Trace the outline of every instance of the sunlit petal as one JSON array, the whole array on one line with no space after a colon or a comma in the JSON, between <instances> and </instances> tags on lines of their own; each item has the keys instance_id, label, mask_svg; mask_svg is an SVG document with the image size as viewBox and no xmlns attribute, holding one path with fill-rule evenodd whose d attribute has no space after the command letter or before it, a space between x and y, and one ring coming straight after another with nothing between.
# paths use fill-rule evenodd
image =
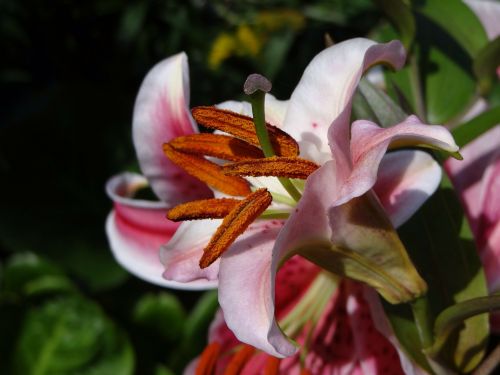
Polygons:
<instances>
[{"instance_id":1,"label":"sunlit petal","mask_svg":"<svg viewBox=\"0 0 500 375\"><path fill-rule=\"evenodd\" d=\"M203 250L222 221L221 219L207 219L205 220L186 221L181 224L175 234L169 242L161 247L161 261L165 268L163 277L169 280L185 283L194 282L198 280L205 280L209 282L213 285L217 283L219 268L219 260L215 261L211 266L201 269L199 263L203 254Z\"/></svg>"},{"instance_id":2,"label":"sunlit petal","mask_svg":"<svg viewBox=\"0 0 500 375\"><path fill-rule=\"evenodd\" d=\"M180 53L164 60L152 68L147 75L142 84L135 103L133 121L133 139L141 169L148 180L153 190L160 199L170 205L199 198L212 196L207 186L188 174L168 160L163 153L162 145L176 137L195 133L197 130L189 110L189 75L186 54Z\"/></svg>"},{"instance_id":3,"label":"sunlit petal","mask_svg":"<svg viewBox=\"0 0 500 375\"><path fill-rule=\"evenodd\" d=\"M330 149L328 145L328 132L331 124L330 146L345 157L348 152L346 141L349 137L350 102L363 72L373 65L383 63L399 68L403 65L405 57L404 49L400 42L395 41L385 44L377 44L369 39L358 38L340 43L326 49L317 55L309 64L291 97L283 128L287 132L300 142L302 151L302 143L312 143L317 149L319 153L329 153ZM310 155L302 155L306 158Z\"/></svg>"}]
</instances>

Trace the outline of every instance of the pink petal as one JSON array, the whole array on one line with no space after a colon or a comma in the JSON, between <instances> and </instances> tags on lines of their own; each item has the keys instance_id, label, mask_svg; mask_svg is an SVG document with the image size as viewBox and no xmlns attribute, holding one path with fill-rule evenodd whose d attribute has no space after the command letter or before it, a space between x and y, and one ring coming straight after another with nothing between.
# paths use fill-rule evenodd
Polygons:
<instances>
[{"instance_id":1,"label":"pink petal","mask_svg":"<svg viewBox=\"0 0 500 375\"><path fill-rule=\"evenodd\" d=\"M408 220L435 191L439 185L441 180L441 169L438 163L427 153L420 151L413 151L407 150L394 152L385 155L380 165L376 183L373 188L384 208L394 226L398 227Z\"/></svg>"},{"instance_id":2,"label":"pink petal","mask_svg":"<svg viewBox=\"0 0 500 375\"><path fill-rule=\"evenodd\" d=\"M374 326L393 346L396 350L399 357L400 364L405 375L424 375L428 373L414 363L407 355L396 337L389 321L385 313L381 303L380 298L374 290L365 286L363 289L364 293L364 298L367 302L370 309L371 318L372 318Z\"/></svg>"},{"instance_id":3,"label":"pink petal","mask_svg":"<svg viewBox=\"0 0 500 375\"><path fill-rule=\"evenodd\" d=\"M309 64L291 97L283 128L287 132L300 142L312 144L320 154L328 156L330 152L328 145L328 130L332 124L331 148L339 151L346 158L348 154L349 124L352 97L363 72L372 66L384 62L399 69L404 64L405 52L400 42L395 41L385 44L379 44L367 39L357 38L340 43L326 49L317 55ZM317 155L313 155L314 160L321 163ZM341 162L341 156L336 158ZM302 155L307 158L311 155Z\"/></svg>"},{"instance_id":4,"label":"pink petal","mask_svg":"<svg viewBox=\"0 0 500 375\"><path fill-rule=\"evenodd\" d=\"M176 231L178 224L170 221L165 217L167 206L162 202L158 202L133 199L132 197L137 190L147 186L147 180L141 175L130 173L123 173L112 178L108 181L106 187L107 193L114 202L114 209L108 216L106 223L106 231L113 254L118 262L131 273L142 279L158 285L170 287L184 287L176 283L168 282L161 277L163 269L159 259L159 249L161 244L169 240ZM189 289L201 289L209 287L198 282L187 287Z\"/></svg>"},{"instance_id":5,"label":"pink petal","mask_svg":"<svg viewBox=\"0 0 500 375\"><path fill-rule=\"evenodd\" d=\"M255 222L222 256L219 275L219 301L227 324L239 340L277 357L283 357L293 355L297 349L284 335L276 323L274 299L276 270L281 256L272 253L274 241L282 226L282 221Z\"/></svg>"},{"instance_id":6,"label":"pink petal","mask_svg":"<svg viewBox=\"0 0 500 375\"><path fill-rule=\"evenodd\" d=\"M490 292L494 293L500 291L500 197L498 193L500 189L500 126L496 126L463 148L462 153L464 158L462 162L450 159L446 161L445 168L461 198L475 238L485 271ZM492 324L494 330L500 333L500 320L499 315L495 315Z\"/></svg>"},{"instance_id":7,"label":"pink petal","mask_svg":"<svg viewBox=\"0 0 500 375\"><path fill-rule=\"evenodd\" d=\"M152 68L143 81L135 103L133 121L133 139L141 170L148 180L153 190L160 199L171 206L182 202L211 196L211 192L206 185L186 173L167 159L164 154L162 148L163 143L167 142L176 137L195 133L197 129L189 111L189 77L187 59L185 53L180 53L164 60Z\"/></svg>"},{"instance_id":8,"label":"pink petal","mask_svg":"<svg viewBox=\"0 0 500 375\"><path fill-rule=\"evenodd\" d=\"M341 188L338 204L344 203L355 197L360 196L373 187L376 180L380 162L390 145L429 145L452 153L458 151L458 147L447 129L441 126L422 125L416 116L410 116L404 122L389 128L382 128L372 122L363 120L354 122L352 126L351 147L353 171Z\"/></svg>"},{"instance_id":9,"label":"pink petal","mask_svg":"<svg viewBox=\"0 0 500 375\"><path fill-rule=\"evenodd\" d=\"M471 9L476 15L482 23L488 37L491 40L497 37L500 33L500 25L498 21L500 18L500 3L497 1L479 0L463 0Z\"/></svg>"},{"instance_id":10,"label":"pink petal","mask_svg":"<svg viewBox=\"0 0 500 375\"><path fill-rule=\"evenodd\" d=\"M169 242L161 247L161 261L165 268L163 275L165 279L181 283L206 282L210 285L216 286L218 277L219 267L219 259L207 268L201 269L199 265L203 250L222 221L221 219L213 220L207 219L205 220L186 221L181 224L175 234Z\"/></svg>"}]
</instances>

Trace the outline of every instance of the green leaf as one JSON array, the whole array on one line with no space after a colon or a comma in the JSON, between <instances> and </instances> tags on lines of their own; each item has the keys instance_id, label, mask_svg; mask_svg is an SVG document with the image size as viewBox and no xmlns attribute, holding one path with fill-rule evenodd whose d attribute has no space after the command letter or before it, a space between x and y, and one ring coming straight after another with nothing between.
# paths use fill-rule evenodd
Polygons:
<instances>
[{"instance_id":1,"label":"green leaf","mask_svg":"<svg viewBox=\"0 0 500 375\"><path fill-rule=\"evenodd\" d=\"M486 111L474 118L458 126L451 131L456 142L461 148L484 133L499 123L500 115L500 106L497 106Z\"/></svg>"},{"instance_id":2,"label":"green leaf","mask_svg":"<svg viewBox=\"0 0 500 375\"><path fill-rule=\"evenodd\" d=\"M399 229L399 233L414 263L429 287L428 293L426 297L432 322L445 309L460 302L487 295L487 287L483 271L468 224L464 217L459 201L447 181L406 224ZM484 316L478 316L468 320L464 326L447 344L441 358L450 367L461 372L467 372L476 367L484 354L486 342L489 332L488 319ZM419 337L408 306L397 306L385 307L398 339L409 354L421 365L428 367L415 342L419 342Z\"/></svg>"},{"instance_id":3,"label":"green leaf","mask_svg":"<svg viewBox=\"0 0 500 375\"><path fill-rule=\"evenodd\" d=\"M103 375L112 373L121 374L132 374L134 361L132 351L127 339L102 313L97 305L80 298L64 298L50 301L39 307L32 309L26 317L17 345L14 357L15 374L32 375L59 374L66 373Z\"/></svg>"},{"instance_id":4,"label":"green leaf","mask_svg":"<svg viewBox=\"0 0 500 375\"><path fill-rule=\"evenodd\" d=\"M481 297L458 303L449 307L440 313L435 322L435 329L436 341L432 348L426 351L430 354L437 355L453 332L468 319L481 314L485 314L486 317L489 312L500 310L500 296L495 296Z\"/></svg>"},{"instance_id":5,"label":"green leaf","mask_svg":"<svg viewBox=\"0 0 500 375\"><path fill-rule=\"evenodd\" d=\"M409 113L415 113L425 122L436 124L446 123L463 114L465 108L469 106L475 96L476 86L472 71L472 61L470 57L459 44L436 23L422 15L417 14L416 18L417 28L417 33L411 53L408 58L408 64L402 69L396 72L386 72L386 82L390 83L387 90L393 99L403 94L406 103L410 103ZM378 30L378 40L387 41L397 38L397 32L388 24ZM399 88L397 93L395 87Z\"/></svg>"},{"instance_id":6,"label":"green leaf","mask_svg":"<svg viewBox=\"0 0 500 375\"><path fill-rule=\"evenodd\" d=\"M366 79L362 79L359 84L358 89L353 101L353 115L359 119L369 119L384 127L392 126L403 121L407 116L401 108L384 92L375 86Z\"/></svg>"},{"instance_id":7,"label":"green leaf","mask_svg":"<svg viewBox=\"0 0 500 375\"><path fill-rule=\"evenodd\" d=\"M3 291L12 294L28 297L52 293L60 293L75 292L75 288L72 282L64 275L60 269L36 255L32 253L23 253L14 255L10 258L5 267L2 287Z\"/></svg>"},{"instance_id":8,"label":"green leaf","mask_svg":"<svg viewBox=\"0 0 500 375\"><path fill-rule=\"evenodd\" d=\"M467 52L472 57L476 56L480 49L487 44L488 40L487 36L481 23L477 17L463 1L459 0L418 0L414 2L416 11L424 15L449 33Z\"/></svg>"},{"instance_id":9,"label":"green leaf","mask_svg":"<svg viewBox=\"0 0 500 375\"><path fill-rule=\"evenodd\" d=\"M135 307L133 314L134 320L144 328L154 333L159 333L166 341L173 341L179 339L183 331L186 318L185 312L180 302L172 293L162 292L156 295L150 294L145 295L140 299Z\"/></svg>"},{"instance_id":10,"label":"green leaf","mask_svg":"<svg viewBox=\"0 0 500 375\"><path fill-rule=\"evenodd\" d=\"M461 47L456 40L452 39L440 26L423 17L417 17L418 27L418 47L415 51L416 55L415 60L411 63L417 63L424 97L427 122L434 124L443 124L458 116L463 114L463 110L474 100L476 83L472 73L472 60ZM416 66L412 66L413 71L408 73L415 74Z\"/></svg>"},{"instance_id":11,"label":"green leaf","mask_svg":"<svg viewBox=\"0 0 500 375\"><path fill-rule=\"evenodd\" d=\"M185 327L181 343L178 350L172 353L169 359L170 368L179 370L190 360L199 354L203 349L207 342L208 328L214 317L214 315L219 305L216 291L211 291L205 293L200 299L188 317L186 321Z\"/></svg>"},{"instance_id":12,"label":"green leaf","mask_svg":"<svg viewBox=\"0 0 500 375\"><path fill-rule=\"evenodd\" d=\"M406 48L409 49L413 41L415 34L415 21L410 8L406 2L401 0L375 0L375 2L385 13L390 21L399 32L400 38Z\"/></svg>"},{"instance_id":13,"label":"green leaf","mask_svg":"<svg viewBox=\"0 0 500 375\"><path fill-rule=\"evenodd\" d=\"M487 94L491 89L493 84L493 80L496 79L496 73L497 69L500 65L500 36L499 36L481 49L474 60L473 66L474 72L478 80L480 93L483 95Z\"/></svg>"}]
</instances>

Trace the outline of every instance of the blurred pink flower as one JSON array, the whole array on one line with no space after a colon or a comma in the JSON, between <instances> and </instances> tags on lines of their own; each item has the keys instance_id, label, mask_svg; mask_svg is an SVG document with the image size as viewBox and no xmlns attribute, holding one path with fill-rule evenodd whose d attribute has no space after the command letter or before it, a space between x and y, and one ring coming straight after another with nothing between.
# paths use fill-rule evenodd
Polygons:
<instances>
[{"instance_id":1,"label":"blurred pink flower","mask_svg":"<svg viewBox=\"0 0 500 375\"><path fill-rule=\"evenodd\" d=\"M464 161L448 160L445 164L445 168L460 196L470 223L471 227L485 271L490 292L495 293L500 291L500 168L500 124L464 147L461 151ZM500 317L497 313L493 319L493 329L500 333Z\"/></svg>"}]
</instances>

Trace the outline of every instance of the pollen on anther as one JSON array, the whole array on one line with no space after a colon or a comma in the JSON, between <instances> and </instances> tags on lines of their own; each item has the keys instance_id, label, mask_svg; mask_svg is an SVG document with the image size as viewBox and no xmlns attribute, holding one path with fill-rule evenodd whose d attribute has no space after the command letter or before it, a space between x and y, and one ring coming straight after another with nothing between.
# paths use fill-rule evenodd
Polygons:
<instances>
[{"instance_id":1,"label":"pollen on anther","mask_svg":"<svg viewBox=\"0 0 500 375\"><path fill-rule=\"evenodd\" d=\"M208 245L205 247L204 252L200 260L200 268L206 268L216 260L222 253L228 249L238 236L240 236L255 219L257 219L272 202L272 195L265 189L258 189L239 202L224 219L212 237Z\"/></svg>"}]
</instances>

